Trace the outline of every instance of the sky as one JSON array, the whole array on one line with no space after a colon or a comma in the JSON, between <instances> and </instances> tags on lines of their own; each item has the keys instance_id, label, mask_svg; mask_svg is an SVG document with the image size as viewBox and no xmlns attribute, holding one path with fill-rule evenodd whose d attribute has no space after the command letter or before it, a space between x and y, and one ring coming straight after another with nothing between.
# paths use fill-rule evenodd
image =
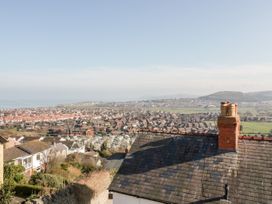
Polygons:
<instances>
[{"instance_id":1,"label":"sky","mask_svg":"<svg viewBox=\"0 0 272 204\"><path fill-rule=\"evenodd\" d=\"M5 1L0 1L0 100L12 101L16 100L65 101L78 101L95 100L114 101L137 100L150 97L177 95L192 96L199 96L222 90L251 91L272 90L272 1L268 0L186 0L120 0L72 1L68 0L26 1L17 0Z\"/></svg>"}]
</instances>

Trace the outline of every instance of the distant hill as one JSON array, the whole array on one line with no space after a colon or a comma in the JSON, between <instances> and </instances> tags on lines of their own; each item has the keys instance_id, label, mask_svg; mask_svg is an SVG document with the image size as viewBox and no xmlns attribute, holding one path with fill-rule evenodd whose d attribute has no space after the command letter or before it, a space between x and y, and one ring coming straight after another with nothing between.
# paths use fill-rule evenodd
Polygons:
<instances>
[{"instance_id":1,"label":"distant hill","mask_svg":"<svg viewBox=\"0 0 272 204\"><path fill-rule=\"evenodd\" d=\"M272 91L253 92L243 93L244 92L228 91L223 91L221 92L217 92L210 95L199 97L200 100L223 101L228 100L230 101L237 102L253 102L268 101L272 101Z\"/></svg>"},{"instance_id":2,"label":"distant hill","mask_svg":"<svg viewBox=\"0 0 272 204\"><path fill-rule=\"evenodd\" d=\"M170 94L172 95L167 95L151 96L146 96L142 97L139 99L140 101L143 100L154 100L169 99L177 99L196 98L200 95L196 96L198 95L188 94Z\"/></svg>"}]
</instances>

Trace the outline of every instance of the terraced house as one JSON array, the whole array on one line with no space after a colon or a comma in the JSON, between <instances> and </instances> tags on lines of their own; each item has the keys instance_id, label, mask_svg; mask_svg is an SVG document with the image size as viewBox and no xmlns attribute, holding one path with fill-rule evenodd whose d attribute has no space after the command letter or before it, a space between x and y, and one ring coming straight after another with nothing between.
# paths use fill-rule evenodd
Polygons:
<instances>
[{"instance_id":1,"label":"terraced house","mask_svg":"<svg viewBox=\"0 0 272 204\"><path fill-rule=\"evenodd\" d=\"M221 203L244 204L254 204L259 203L268 204L272 204L272 142L270 138L240 136L240 120L237 110L237 105L226 102L221 104L221 114L218 119L218 124L219 134L191 135L181 135L145 134L138 136L131 149L114 179L109 189L110 195L113 199L113 204L157 204L161 203L174 204Z\"/></svg>"}]
</instances>

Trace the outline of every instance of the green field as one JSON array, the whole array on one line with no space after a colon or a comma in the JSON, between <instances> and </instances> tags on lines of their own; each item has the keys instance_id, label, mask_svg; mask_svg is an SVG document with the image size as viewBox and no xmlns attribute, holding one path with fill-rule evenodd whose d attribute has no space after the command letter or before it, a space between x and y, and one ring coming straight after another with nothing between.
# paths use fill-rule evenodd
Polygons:
<instances>
[{"instance_id":1,"label":"green field","mask_svg":"<svg viewBox=\"0 0 272 204\"><path fill-rule=\"evenodd\" d=\"M217 107L173 107L154 107L152 108L148 108L148 110L153 111L161 111L175 113L191 114L194 113L204 113L208 112L219 113L221 108ZM270 107L265 106L263 107L254 107L240 106L238 109L240 116L267 116L272 114L272 107L268 106Z\"/></svg>"},{"instance_id":2,"label":"green field","mask_svg":"<svg viewBox=\"0 0 272 204\"><path fill-rule=\"evenodd\" d=\"M272 122L242 122L243 129L242 132L243 134L256 133L267 134L271 132L272 128ZM219 109L217 108L205 108L199 107L193 108L195 107L189 108L165 108L159 107L161 108L153 108L148 110L155 111L160 111L176 113L190 114L195 113L218 112L219 112ZM241 114L245 113L250 111L251 113L256 114L256 110L253 108L241 108L240 111ZM213 122L214 124L214 120L209 122Z\"/></svg>"},{"instance_id":3,"label":"green field","mask_svg":"<svg viewBox=\"0 0 272 204\"><path fill-rule=\"evenodd\" d=\"M272 129L272 122L243 122L241 123L243 127L242 132L243 133L270 133L270 132Z\"/></svg>"},{"instance_id":4,"label":"green field","mask_svg":"<svg viewBox=\"0 0 272 204\"><path fill-rule=\"evenodd\" d=\"M148 110L153 111L161 111L173 113L190 114L196 113L200 113L215 112L213 113L219 112L219 108L203 108L201 107L197 108L199 107L194 108L196 107L180 108L171 108L157 107L159 108L155 107L157 108L151 108Z\"/></svg>"},{"instance_id":5,"label":"green field","mask_svg":"<svg viewBox=\"0 0 272 204\"><path fill-rule=\"evenodd\" d=\"M189 114L198 113L205 113L209 112L218 113L220 112L220 109L218 107L214 108L195 107L184 107L180 108L162 107L153 107L155 108L151 108L148 110L155 111L161 111L175 113ZM239 114L242 115L247 114L254 115L254 116L258 115L258 114L257 110L253 107L242 107L240 108L239 109Z\"/></svg>"}]
</instances>

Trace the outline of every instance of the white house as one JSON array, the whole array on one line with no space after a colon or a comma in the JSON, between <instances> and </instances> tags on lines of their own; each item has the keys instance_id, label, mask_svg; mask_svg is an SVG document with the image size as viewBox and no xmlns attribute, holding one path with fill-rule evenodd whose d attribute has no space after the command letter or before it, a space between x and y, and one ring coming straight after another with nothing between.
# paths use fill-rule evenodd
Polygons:
<instances>
[{"instance_id":1,"label":"white house","mask_svg":"<svg viewBox=\"0 0 272 204\"><path fill-rule=\"evenodd\" d=\"M59 143L54 143L52 146L50 153L50 158L66 158L68 154L69 149L65 144Z\"/></svg>"},{"instance_id":2,"label":"white house","mask_svg":"<svg viewBox=\"0 0 272 204\"><path fill-rule=\"evenodd\" d=\"M61 141L61 143L65 145L66 147L67 145L68 150L67 155L75 153L84 153L86 152L85 148L85 144L81 141L72 141L68 140L66 141Z\"/></svg>"},{"instance_id":3,"label":"white house","mask_svg":"<svg viewBox=\"0 0 272 204\"><path fill-rule=\"evenodd\" d=\"M29 141L31 142L24 143L20 145L5 149L4 152L4 161L7 163L21 164L24 167L27 174L32 174L33 171L39 171L44 168L48 161L51 148L50 145L44 142L38 141Z\"/></svg>"},{"instance_id":4,"label":"white house","mask_svg":"<svg viewBox=\"0 0 272 204\"><path fill-rule=\"evenodd\" d=\"M142 198L133 196L131 196L119 193L113 192L112 191L112 195L114 199L113 200L113 204L163 204L160 202L158 202Z\"/></svg>"}]
</instances>

